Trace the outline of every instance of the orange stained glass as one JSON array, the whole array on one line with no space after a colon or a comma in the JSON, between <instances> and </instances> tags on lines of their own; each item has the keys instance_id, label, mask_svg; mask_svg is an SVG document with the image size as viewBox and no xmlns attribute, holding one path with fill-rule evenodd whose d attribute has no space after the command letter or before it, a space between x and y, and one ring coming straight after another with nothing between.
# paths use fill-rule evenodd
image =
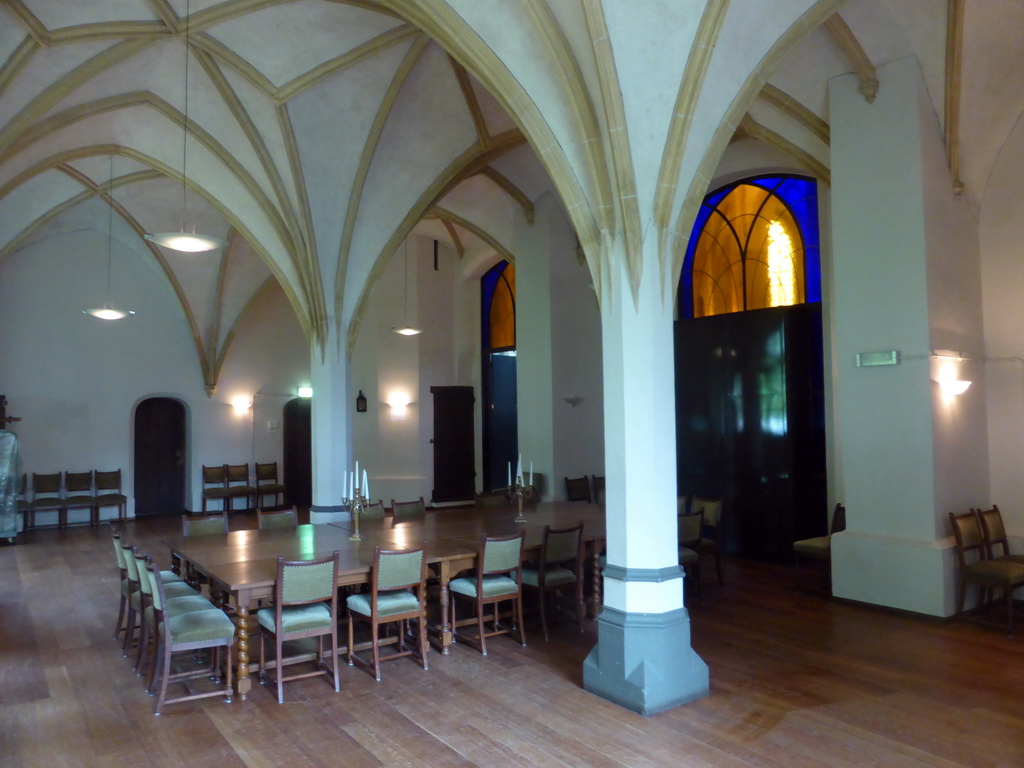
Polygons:
<instances>
[{"instance_id":1,"label":"orange stained glass","mask_svg":"<svg viewBox=\"0 0 1024 768\"><path fill-rule=\"evenodd\" d=\"M693 290L694 318L761 308L799 304L806 301L803 240L797 223L782 199L762 187L742 183L723 198L707 221L694 251L693 268Z\"/></svg>"},{"instance_id":2,"label":"orange stained glass","mask_svg":"<svg viewBox=\"0 0 1024 768\"><path fill-rule=\"evenodd\" d=\"M509 263L505 268L495 288L492 298L489 322L490 326L490 343L492 349L513 348L516 344L515 319L515 266Z\"/></svg>"}]
</instances>

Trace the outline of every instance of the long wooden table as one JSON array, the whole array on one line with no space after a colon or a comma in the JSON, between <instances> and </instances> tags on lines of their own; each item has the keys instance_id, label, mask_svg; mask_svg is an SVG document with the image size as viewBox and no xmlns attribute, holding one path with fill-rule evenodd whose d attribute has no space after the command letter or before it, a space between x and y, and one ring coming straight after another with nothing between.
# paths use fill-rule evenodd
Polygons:
<instances>
[{"instance_id":1,"label":"long wooden table","mask_svg":"<svg viewBox=\"0 0 1024 768\"><path fill-rule=\"evenodd\" d=\"M568 527L582 521L589 552L594 561L592 605L600 605L600 576L596 561L605 540L604 511L599 506L575 502L544 502L526 510L527 523L515 523L515 507L470 508L428 512L424 519L402 522L392 527L391 518L360 520L361 541L352 541L354 522L299 526L293 529L248 530L167 540L174 566L190 579L201 575L210 585L211 595L221 604L235 609L236 638L237 690L243 700L251 689L250 612L260 599L273 597L279 556L292 560L313 559L330 555L336 550L342 555L338 579L339 587L367 583L376 546L394 549L426 547L427 561L440 580L441 623L430 630L440 652L447 653L454 637L449 621L449 582L459 571L474 567L477 552L483 535L505 535L525 530L524 552L535 552L540 548L544 526Z\"/></svg>"}]
</instances>

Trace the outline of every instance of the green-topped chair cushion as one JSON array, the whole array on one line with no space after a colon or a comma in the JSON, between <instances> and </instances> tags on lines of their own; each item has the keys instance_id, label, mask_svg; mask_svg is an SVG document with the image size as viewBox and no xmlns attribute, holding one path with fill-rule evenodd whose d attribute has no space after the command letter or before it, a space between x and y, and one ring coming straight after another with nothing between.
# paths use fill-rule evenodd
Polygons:
<instances>
[{"instance_id":1,"label":"green-topped chair cushion","mask_svg":"<svg viewBox=\"0 0 1024 768\"><path fill-rule=\"evenodd\" d=\"M419 606L419 600L410 590L401 590L392 592L378 593L378 615L382 617L402 613L406 613L418 610ZM369 594L359 593L348 597L346 602L349 609L365 616L371 616L371 599Z\"/></svg>"},{"instance_id":2,"label":"green-topped chair cushion","mask_svg":"<svg viewBox=\"0 0 1024 768\"><path fill-rule=\"evenodd\" d=\"M174 583L183 582L183 579L177 574L170 570L161 570L160 573L161 579L165 585L169 583Z\"/></svg>"},{"instance_id":3,"label":"green-topped chair cushion","mask_svg":"<svg viewBox=\"0 0 1024 768\"><path fill-rule=\"evenodd\" d=\"M506 594L513 595L518 594L519 590L516 580L504 575L484 575L483 580L483 597L490 598ZM477 594L477 580L473 578L459 578L451 581L449 585L449 591L475 598Z\"/></svg>"},{"instance_id":4,"label":"green-topped chair cushion","mask_svg":"<svg viewBox=\"0 0 1024 768\"><path fill-rule=\"evenodd\" d=\"M329 607L322 603L316 603L307 605L289 606L282 607L282 626L281 630L283 635L325 627L329 627L331 623L331 615ZM276 617L274 608L265 608L257 612L258 624L274 633Z\"/></svg>"},{"instance_id":5,"label":"green-topped chair cushion","mask_svg":"<svg viewBox=\"0 0 1024 768\"><path fill-rule=\"evenodd\" d=\"M164 609L165 615L169 615L173 616L183 613L214 609L215 607L208 599L199 595L194 595L168 599ZM153 612L153 606L148 606L146 611L147 619L151 619Z\"/></svg>"},{"instance_id":6,"label":"green-topped chair cushion","mask_svg":"<svg viewBox=\"0 0 1024 768\"><path fill-rule=\"evenodd\" d=\"M982 581L994 586L1007 587L1019 584L1024 580L1024 564L995 560L987 560L971 563L966 570L971 574L972 578Z\"/></svg>"},{"instance_id":7,"label":"green-topped chair cushion","mask_svg":"<svg viewBox=\"0 0 1024 768\"><path fill-rule=\"evenodd\" d=\"M561 567L547 569L545 583L548 587L576 582L576 575L572 570ZM531 568L524 568L522 572L522 583L535 587L539 586L539 579L540 575L539 571Z\"/></svg>"},{"instance_id":8,"label":"green-topped chair cushion","mask_svg":"<svg viewBox=\"0 0 1024 768\"><path fill-rule=\"evenodd\" d=\"M167 620L173 644L180 644L223 640L232 645L236 626L221 610L212 607L208 610L183 613L169 617ZM161 623L161 632L164 627Z\"/></svg>"}]
</instances>

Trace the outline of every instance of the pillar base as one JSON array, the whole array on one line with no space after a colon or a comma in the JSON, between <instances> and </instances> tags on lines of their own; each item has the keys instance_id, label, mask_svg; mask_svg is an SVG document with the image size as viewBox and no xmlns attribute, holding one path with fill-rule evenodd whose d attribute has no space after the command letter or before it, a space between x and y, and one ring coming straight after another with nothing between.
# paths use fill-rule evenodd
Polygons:
<instances>
[{"instance_id":1,"label":"pillar base","mask_svg":"<svg viewBox=\"0 0 1024 768\"><path fill-rule=\"evenodd\" d=\"M339 505L324 506L322 505L314 505L310 507L309 520L311 524L326 524L336 522L347 522L351 521L351 513L347 506Z\"/></svg>"},{"instance_id":2,"label":"pillar base","mask_svg":"<svg viewBox=\"0 0 1024 768\"><path fill-rule=\"evenodd\" d=\"M598 644L584 661L583 676L585 690L645 716L653 715L709 694L709 669L691 648L689 614L683 609L657 614L629 613L605 607L598 618Z\"/></svg>"}]
</instances>

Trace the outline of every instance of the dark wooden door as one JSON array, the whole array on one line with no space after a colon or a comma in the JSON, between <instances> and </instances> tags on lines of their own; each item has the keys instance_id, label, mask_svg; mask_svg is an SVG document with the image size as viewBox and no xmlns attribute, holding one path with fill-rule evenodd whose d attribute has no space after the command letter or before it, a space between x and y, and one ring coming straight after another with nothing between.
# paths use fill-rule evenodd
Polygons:
<instances>
[{"instance_id":1,"label":"dark wooden door","mask_svg":"<svg viewBox=\"0 0 1024 768\"><path fill-rule=\"evenodd\" d=\"M431 498L435 502L446 502L468 500L475 498L474 437L474 392L472 387L460 386L432 387L434 422L433 451L434 459L434 485Z\"/></svg>"},{"instance_id":2,"label":"dark wooden door","mask_svg":"<svg viewBox=\"0 0 1024 768\"><path fill-rule=\"evenodd\" d=\"M310 507L312 498L311 402L310 398L297 398L287 403L284 408L283 463L283 482L286 488L284 503L300 507Z\"/></svg>"},{"instance_id":3,"label":"dark wooden door","mask_svg":"<svg viewBox=\"0 0 1024 768\"><path fill-rule=\"evenodd\" d=\"M138 405L135 415L134 492L136 516L180 514L185 510L185 410L182 403L171 398L159 398L146 399Z\"/></svg>"}]
</instances>

